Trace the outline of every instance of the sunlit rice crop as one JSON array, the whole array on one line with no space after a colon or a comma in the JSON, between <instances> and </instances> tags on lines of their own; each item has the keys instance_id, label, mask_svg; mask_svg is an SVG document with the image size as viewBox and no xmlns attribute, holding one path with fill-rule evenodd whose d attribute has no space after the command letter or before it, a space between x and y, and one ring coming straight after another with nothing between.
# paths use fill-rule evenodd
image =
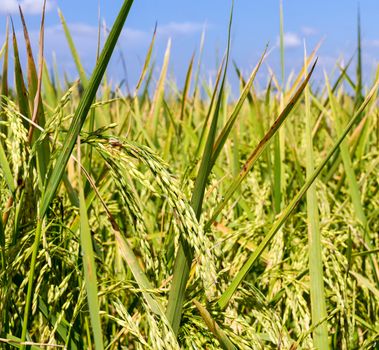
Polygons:
<instances>
[{"instance_id":1,"label":"sunlit rice crop","mask_svg":"<svg viewBox=\"0 0 379 350\"><path fill-rule=\"evenodd\" d=\"M0 52L2 62L0 113L0 342L4 348L131 349L376 349L379 341L379 267L378 263L379 225L379 131L377 97L378 81L364 88L360 58L354 74L338 63L339 73L314 86L313 75L317 68L317 49L304 56L304 66L284 82L284 43L281 39L282 77L268 76L266 85L258 90L254 81L267 55L265 50L249 76L245 78L236 63L230 65L233 53L230 48L233 10L231 14L225 54L213 82L203 81L196 55L190 59L184 86L178 86L167 76L171 47L168 43L156 85L152 78L154 66L151 60L155 39L154 33L135 91L125 95L119 86L111 85L104 74L133 1L125 0L91 75L87 77L64 17L60 16L80 81L61 83L58 72L52 78L43 57L43 38L44 22L42 18L38 63L34 60L26 26L23 21L28 58L25 68L20 64L17 38L8 34ZM232 97L226 81L235 72L241 82L238 95ZM13 53L15 72L9 72L8 61ZM361 53L360 29L358 25L358 57ZM12 73L16 77L14 86L7 81ZM283 33L283 17L281 12L281 37Z\"/></svg>"}]
</instances>

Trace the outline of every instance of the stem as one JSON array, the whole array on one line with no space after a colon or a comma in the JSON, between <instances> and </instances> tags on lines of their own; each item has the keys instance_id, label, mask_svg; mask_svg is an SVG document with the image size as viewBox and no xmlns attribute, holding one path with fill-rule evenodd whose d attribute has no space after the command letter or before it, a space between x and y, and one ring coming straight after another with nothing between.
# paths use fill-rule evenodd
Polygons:
<instances>
[{"instance_id":1,"label":"stem","mask_svg":"<svg viewBox=\"0 0 379 350\"><path fill-rule=\"evenodd\" d=\"M24 315L23 325L22 329L21 342L25 343L26 339L26 335L28 327L28 322L32 301L33 282L34 278L38 249L41 236L42 230L43 219L38 219L34 242L30 269L29 274L28 287ZM24 343L21 347L22 350L26 349Z\"/></svg>"}]
</instances>

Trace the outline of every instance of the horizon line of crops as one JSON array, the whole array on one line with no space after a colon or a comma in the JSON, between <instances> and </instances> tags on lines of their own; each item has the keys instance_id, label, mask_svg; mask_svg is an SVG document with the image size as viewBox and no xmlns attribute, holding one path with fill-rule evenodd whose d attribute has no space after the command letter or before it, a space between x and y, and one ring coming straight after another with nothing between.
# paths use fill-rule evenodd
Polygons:
<instances>
[{"instance_id":1,"label":"horizon line of crops","mask_svg":"<svg viewBox=\"0 0 379 350\"><path fill-rule=\"evenodd\" d=\"M91 77L87 77L63 14L58 12L85 93L79 94L78 83L62 87L57 70L52 80L43 57L44 20L42 16L38 65L34 60L25 20L20 9L27 52L27 85L20 61L16 36L12 25L12 38L15 67L15 90L8 87L8 30L0 55L3 59L0 108L1 126L0 158L3 208L0 223L1 265L1 312L0 341L9 347L38 349L42 346L107 349L128 346L144 349L215 348L236 349L284 347L344 348L375 346L379 336L377 325L379 268L377 262L378 185L375 174L378 164L378 133L370 133L371 128L378 128L377 93L379 83L377 77L367 93L363 92L360 22L358 13L358 42L356 80L342 66L333 87L326 76L324 89L317 94L309 83L317 62L317 47L308 57L305 50L303 68L285 85L283 5L280 1L281 83L272 75L262 98L254 86L254 80L266 56L266 49L246 81L234 61L234 67L242 85L238 99L231 103L227 86L233 6L228 27L227 49L212 87L204 85L208 99L203 99L199 90L202 44L195 73L194 54L190 60L183 90L166 88L171 46L168 42L159 78L151 98L149 92L153 81L155 29L134 94L125 97L117 87L113 92L106 79L105 71L133 2L125 0L108 36ZM344 90L343 82L350 84L356 95L351 99ZM301 246L310 253L303 256Z\"/></svg>"}]
</instances>

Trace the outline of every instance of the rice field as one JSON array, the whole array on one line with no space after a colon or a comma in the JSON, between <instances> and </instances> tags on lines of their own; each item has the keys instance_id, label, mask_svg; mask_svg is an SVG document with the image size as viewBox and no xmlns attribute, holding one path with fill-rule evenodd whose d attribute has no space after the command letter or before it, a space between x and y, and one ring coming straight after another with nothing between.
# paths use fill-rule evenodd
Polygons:
<instances>
[{"instance_id":1,"label":"rice field","mask_svg":"<svg viewBox=\"0 0 379 350\"><path fill-rule=\"evenodd\" d=\"M235 63L230 48L231 14L224 55L213 81L203 79L201 53L190 60L184 84L178 87L167 75L170 64L170 41L157 76L153 58L155 38L154 32L135 90L128 94L108 80L105 71L134 0L125 0L102 48L92 75L86 75L63 13L61 19L79 79L73 82L64 81L56 68L52 70L44 60L43 33L45 21L42 17L39 51L34 53L24 21L24 40L16 39L12 25L7 25L5 42L0 44L1 73L0 102L0 347L6 349L339 349L379 349L379 147L378 72L367 85L362 83L361 40L358 34L357 52L345 67L336 61L336 73L315 84L313 76L317 68L317 48L304 54L304 65L285 81L273 74L268 75L264 85L255 82L268 54L266 49L250 74L244 75ZM235 74L241 83L238 95L232 95L228 79ZM22 44L27 48L27 63L21 64L19 51ZM284 61L284 47L281 39L281 56Z\"/></svg>"}]
</instances>

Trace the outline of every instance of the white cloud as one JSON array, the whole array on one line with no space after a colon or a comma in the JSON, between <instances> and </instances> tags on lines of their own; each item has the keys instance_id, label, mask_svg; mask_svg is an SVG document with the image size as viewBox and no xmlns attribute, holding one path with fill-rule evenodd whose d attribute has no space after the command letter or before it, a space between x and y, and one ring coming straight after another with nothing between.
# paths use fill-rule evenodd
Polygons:
<instances>
[{"instance_id":1,"label":"white cloud","mask_svg":"<svg viewBox=\"0 0 379 350\"><path fill-rule=\"evenodd\" d=\"M291 32L288 32L284 33L284 46L287 48L294 48L299 47L302 43L302 42L298 34ZM277 41L276 43L279 47L280 43L280 37L277 37Z\"/></svg>"},{"instance_id":2,"label":"white cloud","mask_svg":"<svg viewBox=\"0 0 379 350\"><path fill-rule=\"evenodd\" d=\"M318 33L318 30L316 28L304 26L304 27L301 28L301 32L306 36L312 36Z\"/></svg>"},{"instance_id":3,"label":"white cloud","mask_svg":"<svg viewBox=\"0 0 379 350\"><path fill-rule=\"evenodd\" d=\"M108 70L110 77L118 82L124 78L124 74L120 62L120 52L128 53L124 57L128 68L128 79L132 83L139 78L138 74L141 67L153 34L153 29L148 30L126 27L122 32ZM57 62L59 73L66 72L69 79L74 79L77 75L76 70L61 23L54 25L49 25L45 27L45 57L50 67L55 57ZM91 72L96 61L96 57L98 41L98 26L79 22L71 22L67 24L84 68L88 74ZM179 40L183 37L187 37L196 32L201 32L203 28L203 24L189 23L172 23L164 24L158 29L155 51L158 56L158 61L163 56L164 48L162 47L167 41L167 37L172 36L175 40ZM35 57L37 59L39 35L39 30L35 29L28 31L31 41ZM103 45L109 29L101 28L101 45ZM20 44L20 50L21 60L24 61L26 56L24 46ZM23 40L23 35L22 30L17 30L16 34L21 43ZM0 31L0 44L4 39L5 33ZM0 0L2 5L4 0Z\"/></svg>"},{"instance_id":4,"label":"white cloud","mask_svg":"<svg viewBox=\"0 0 379 350\"><path fill-rule=\"evenodd\" d=\"M98 42L98 27L95 25L91 25L84 23L76 22L70 22L68 26L76 48L85 67L87 68L92 67L95 62ZM71 53L68 46L66 37L63 28L61 24L58 24L45 27L45 56L48 62L51 63L51 56L53 52L56 56L60 66L60 71L75 71L73 64ZM121 35L118 48L129 52L137 52L143 54L151 39L152 33L130 28L124 28ZM38 52L39 30L29 30L29 35L32 45L35 56ZM19 30L15 32L19 40L23 41L23 30ZM105 41L105 31L101 28L101 46ZM4 33L0 32L0 43L5 40ZM20 45L20 54L24 57L25 53L22 45ZM114 56L118 57L117 51Z\"/></svg>"},{"instance_id":5,"label":"white cloud","mask_svg":"<svg viewBox=\"0 0 379 350\"><path fill-rule=\"evenodd\" d=\"M25 15L26 14L41 14L43 5L43 0L1 0L0 3L0 13L11 14L18 13L18 6L20 5ZM46 11L51 10L55 5L54 1L47 1L46 6Z\"/></svg>"},{"instance_id":6,"label":"white cloud","mask_svg":"<svg viewBox=\"0 0 379 350\"><path fill-rule=\"evenodd\" d=\"M3 13L14 13L18 11L18 6L17 1L13 0L2 0L0 3L0 12Z\"/></svg>"},{"instance_id":7,"label":"white cloud","mask_svg":"<svg viewBox=\"0 0 379 350\"><path fill-rule=\"evenodd\" d=\"M189 35L203 30L206 24L194 22L171 22L160 26L159 24L157 30L158 34L165 35L173 36L174 35Z\"/></svg>"},{"instance_id":8,"label":"white cloud","mask_svg":"<svg viewBox=\"0 0 379 350\"><path fill-rule=\"evenodd\" d=\"M374 48L378 48L379 46L379 39L369 39L371 40L366 40L363 42L365 46Z\"/></svg>"},{"instance_id":9,"label":"white cloud","mask_svg":"<svg viewBox=\"0 0 379 350\"><path fill-rule=\"evenodd\" d=\"M152 31L143 31L131 28L124 28L121 35L109 66L109 77L118 82L124 78L124 74L120 62L120 52L127 53L126 58L126 62L128 66L128 76L131 83L138 78L139 70L142 64L140 57L144 57L151 39ZM75 79L77 76L76 68L61 24L56 24L45 27L45 57L49 67L51 67L54 60L57 64L61 79L64 77L63 73L67 74L69 80ZM69 22L68 26L85 71L90 74L95 64L98 42L98 26L77 22ZM29 31L29 35L31 42L35 59L37 59L38 53L39 29L34 29ZM26 58L25 46L21 44L23 41L23 31L20 29L16 31L16 35L19 41L20 57L22 62L25 62ZM101 45L104 45L105 39L105 30L101 30ZM5 38L5 32L0 31L0 43L4 42ZM10 62L11 65L10 72L13 68L12 62Z\"/></svg>"},{"instance_id":10,"label":"white cloud","mask_svg":"<svg viewBox=\"0 0 379 350\"><path fill-rule=\"evenodd\" d=\"M92 47L96 47L98 35L98 28L99 27L78 22L80 23L68 23L68 27L75 44L80 51L85 51L85 48ZM60 50L62 43L64 47L67 41L63 29L62 25L58 24L59 25L51 26L45 28L45 40L48 46L49 46L55 51ZM129 44L138 44L147 41L151 36L150 34L142 31L130 28L124 28L120 36ZM100 34L102 43L104 43L104 31L102 28ZM38 39L38 31L34 31L31 35L34 35Z\"/></svg>"},{"instance_id":11,"label":"white cloud","mask_svg":"<svg viewBox=\"0 0 379 350\"><path fill-rule=\"evenodd\" d=\"M126 40L130 42L137 43L150 42L152 35L152 31L151 33L131 28L125 28L122 32L122 36L125 36L125 40Z\"/></svg>"},{"instance_id":12,"label":"white cloud","mask_svg":"<svg viewBox=\"0 0 379 350\"><path fill-rule=\"evenodd\" d=\"M299 36L296 33L288 32L284 34L284 45L289 48L297 47L301 45L301 40Z\"/></svg>"}]
</instances>

